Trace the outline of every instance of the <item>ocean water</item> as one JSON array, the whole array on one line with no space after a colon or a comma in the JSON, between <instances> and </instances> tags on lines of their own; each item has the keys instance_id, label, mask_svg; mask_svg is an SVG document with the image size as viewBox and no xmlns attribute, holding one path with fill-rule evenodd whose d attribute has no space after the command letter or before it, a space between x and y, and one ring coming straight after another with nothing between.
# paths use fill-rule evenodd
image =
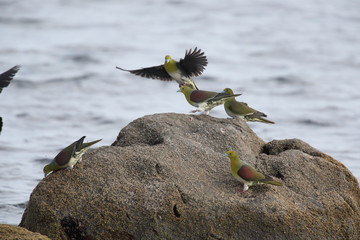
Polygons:
<instances>
[{"instance_id":1,"label":"ocean water","mask_svg":"<svg viewBox=\"0 0 360 240\"><path fill-rule=\"evenodd\" d=\"M149 114L170 112L187 113L194 108L186 102L176 83L146 79L117 70L115 66L131 69L159 65L164 62L164 56L169 54L175 59L183 58L186 49L198 47L205 51L209 63L202 76L196 79L198 87L205 90L220 91L227 86L242 94L238 99L267 114L276 124L249 123L252 129L267 142L275 139L298 138L341 161L359 180L360 176L360 109L360 81L360 2L337 0L300 1L262 0L247 1L243 0L192 0L84 1L62 1L58 0L40 1L0 0L0 73L19 63L22 67L16 77L0 95L0 114L3 118L4 126L0 138L0 223L19 224L22 215L32 190L43 177L42 168L49 161L64 147L85 135L87 141L103 138L95 147L112 144L121 129L135 119ZM209 115L222 118L227 117L222 107L216 107Z\"/></svg>"}]
</instances>

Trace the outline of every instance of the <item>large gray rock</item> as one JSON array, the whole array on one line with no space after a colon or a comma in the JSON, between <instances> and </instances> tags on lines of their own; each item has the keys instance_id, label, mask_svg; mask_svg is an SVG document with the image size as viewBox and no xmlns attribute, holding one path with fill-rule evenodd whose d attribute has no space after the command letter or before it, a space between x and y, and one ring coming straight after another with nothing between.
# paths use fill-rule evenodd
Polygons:
<instances>
[{"instance_id":1,"label":"large gray rock","mask_svg":"<svg viewBox=\"0 0 360 240\"><path fill-rule=\"evenodd\" d=\"M300 140L283 140L266 143L255 134L241 119L219 119L204 115L198 116L175 114L156 114L135 120L122 130L112 146L98 148L85 154L82 162L78 163L74 169L55 172L42 180L34 190L20 225L26 228L46 235L53 239L313 239L360 239L360 190L357 180L342 164L329 156L318 151ZM278 178L285 186L260 185L252 187L245 193L239 193L239 184L229 173L229 160L222 155L228 150L235 150L242 159L252 164L261 171Z\"/></svg>"}]
</instances>

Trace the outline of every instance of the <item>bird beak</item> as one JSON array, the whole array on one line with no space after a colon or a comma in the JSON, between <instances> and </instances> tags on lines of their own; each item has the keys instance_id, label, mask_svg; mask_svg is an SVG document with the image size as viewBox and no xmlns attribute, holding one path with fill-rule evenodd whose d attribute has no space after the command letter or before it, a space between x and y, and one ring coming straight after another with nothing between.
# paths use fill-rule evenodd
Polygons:
<instances>
[{"instance_id":1,"label":"bird beak","mask_svg":"<svg viewBox=\"0 0 360 240\"><path fill-rule=\"evenodd\" d=\"M181 92L180 88L178 91L177 89L177 92Z\"/></svg>"},{"instance_id":2,"label":"bird beak","mask_svg":"<svg viewBox=\"0 0 360 240\"><path fill-rule=\"evenodd\" d=\"M226 153L222 156L227 157L228 157L228 154Z\"/></svg>"}]
</instances>

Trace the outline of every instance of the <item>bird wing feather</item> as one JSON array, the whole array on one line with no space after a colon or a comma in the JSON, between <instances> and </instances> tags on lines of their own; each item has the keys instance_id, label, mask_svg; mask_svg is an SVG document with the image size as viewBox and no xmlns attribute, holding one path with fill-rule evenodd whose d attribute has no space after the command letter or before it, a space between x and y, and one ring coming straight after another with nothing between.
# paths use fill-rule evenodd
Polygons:
<instances>
[{"instance_id":1,"label":"bird wing feather","mask_svg":"<svg viewBox=\"0 0 360 240\"><path fill-rule=\"evenodd\" d=\"M164 81L170 81L174 79L167 73L167 72L164 67L164 65L160 65L158 66L150 67L132 70L122 69L124 68L117 67L115 68L125 71L127 71L135 75L136 75L147 78L163 80Z\"/></svg>"},{"instance_id":2,"label":"bird wing feather","mask_svg":"<svg viewBox=\"0 0 360 240\"><path fill-rule=\"evenodd\" d=\"M55 163L59 165L60 166L62 166L68 163L70 159L72 154L71 153L68 148L66 148L64 149L58 153L54 159ZM75 148L75 146L73 146L72 150L76 149Z\"/></svg>"},{"instance_id":3,"label":"bird wing feather","mask_svg":"<svg viewBox=\"0 0 360 240\"><path fill-rule=\"evenodd\" d=\"M78 141L74 142L75 146L73 150L72 155L74 155L76 151L77 152L79 151L83 148L82 145L83 147L83 142L86 136L82 136L84 137L81 137Z\"/></svg>"},{"instance_id":4,"label":"bird wing feather","mask_svg":"<svg viewBox=\"0 0 360 240\"><path fill-rule=\"evenodd\" d=\"M255 112L248 117L252 117L259 118L263 117L267 117L267 115L266 114L262 112L257 111Z\"/></svg>"},{"instance_id":5,"label":"bird wing feather","mask_svg":"<svg viewBox=\"0 0 360 240\"><path fill-rule=\"evenodd\" d=\"M229 107L230 111L232 111L234 113L244 116L253 114L255 110L251 108L245 103L235 101L237 102L232 103Z\"/></svg>"},{"instance_id":6,"label":"bird wing feather","mask_svg":"<svg viewBox=\"0 0 360 240\"><path fill-rule=\"evenodd\" d=\"M240 96L242 94L229 94L221 92L219 93L218 93L210 100L213 101L218 101L224 99L228 99L234 97Z\"/></svg>"},{"instance_id":7,"label":"bird wing feather","mask_svg":"<svg viewBox=\"0 0 360 240\"><path fill-rule=\"evenodd\" d=\"M237 172L238 175L243 179L247 181L259 181L265 178L265 176L252 167L248 165L242 165Z\"/></svg>"},{"instance_id":8,"label":"bird wing feather","mask_svg":"<svg viewBox=\"0 0 360 240\"><path fill-rule=\"evenodd\" d=\"M1 92L3 88L7 87L10 83L10 82L18 71L20 67L20 66L17 65L6 71L1 74L0 75L0 92Z\"/></svg>"},{"instance_id":9,"label":"bird wing feather","mask_svg":"<svg viewBox=\"0 0 360 240\"><path fill-rule=\"evenodd\" d=\"M199 90L194 90L190 95L190 100L196 103L201 103L206 101L214 97L217 93L215 92Z\"/></svg>"},{"instance_id":10,"label":"bird wing feather","mask_svg":"<svg viewBox=\"0 0 360 240\"><path fill-rule=\"evenodd\" d=\"M197 49L197 47L196 46L194 50L191 49L186 51L184 59L180 59L180 60L177 64L178 69L180 69L186 77L191 77L200 76L204 70L208 63L207 59L203 51L202 53L201 49Z\"/></svg>"},{"instance_id":11,"label":"bird wing feather","mask_svg":"<svg viewBox=\"0 0 360 240\"><path fill-rule=\"evenodd\" d=\"M85 138L85 135L78 140L74 142L64 149L58 153L54 159L55 162L60 166L67 164L71 158L78 150L81 146Z\"/></svg>"}]
</instances>

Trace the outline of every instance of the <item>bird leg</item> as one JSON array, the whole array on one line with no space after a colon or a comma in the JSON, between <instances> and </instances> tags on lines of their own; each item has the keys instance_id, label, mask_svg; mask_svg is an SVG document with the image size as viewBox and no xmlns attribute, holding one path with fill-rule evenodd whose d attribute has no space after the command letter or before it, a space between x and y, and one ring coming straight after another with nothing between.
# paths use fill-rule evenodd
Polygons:
<instances>
[{"instance_id":1,"label":"bird leg","mask_svg":"<svg viewBox=\"0 0 360 240\"><path fill-rule=\"evenodd\" d=\"M245 193L249 188L250 187L246 184L243 184L239 191L241 193Z\"/></svg>"},{"instance_id":2,"label":"bird leg","mask_svg":"<svg viewBox=\"0 0 360 240\"><path fill-rule=\"evenodd\" d=\"M189 112L192 113L201 112L201 114L209 115L207 114L209 114L209 110L204 110L197 108L199 109L196 109Z\"/></svg>"},{"instance_id":3,"label":"bird leg","mask_svg":"<svg viewBox=\"0 0 360 240\"><path fill-rule=\"evenodd\" d=\"M196 109L189 112L192 113L194 113L199 112L204 113L205 111L199 108Z\"/></svg>"},{"instance_id":4,"label":"bird leg","mask_svg":"<svg viewBox=\"0 0 360 240\"><path fill-rule=\"evenodd\" d=\"M201 110L198 109L190 111L190 113L192 113L201 112L199 111Z\"/></svg>"}]
</instances>

